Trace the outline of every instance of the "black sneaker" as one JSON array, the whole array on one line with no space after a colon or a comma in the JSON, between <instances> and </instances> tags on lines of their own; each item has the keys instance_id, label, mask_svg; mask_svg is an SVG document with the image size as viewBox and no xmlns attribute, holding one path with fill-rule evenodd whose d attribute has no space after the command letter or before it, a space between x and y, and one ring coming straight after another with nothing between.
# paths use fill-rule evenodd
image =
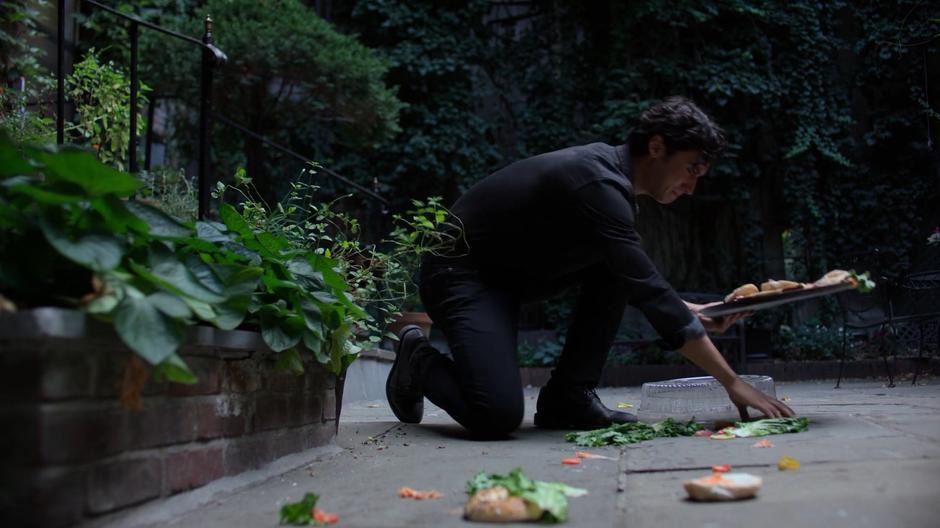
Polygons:
<instances>
[{"instance_id":1,"label":"black sneaker","mask_svg":"<svg viewBox=\"0 0 940 528\"><path fill-rule=\"evenodd\" d=\"M423 393L413 377L413 370L411 361L415 348L425 337L420 327L416 325L407 325L399 333L399 342L397 346L395 359L387 379L386 388L386 394L389 404L395 415L402 423L420 423L423 417Z\"/></svg>"},{"instance_id":2,"label":"black sneaker","mask_svg":"<svg viewBox=\"0 0 940 528\"><path fill-rule=\"evenodd\" d=\"M616 424L631 423L637 421L636 417L631 414L610 409L604 406L597 395L594 389L590 389L574 387L558 387L546 386L540 391L537 403L537 411L534 417L534 422L537 427L553 429L563 429L586 430L603 428Z\"/></svg>"}]
</instances>

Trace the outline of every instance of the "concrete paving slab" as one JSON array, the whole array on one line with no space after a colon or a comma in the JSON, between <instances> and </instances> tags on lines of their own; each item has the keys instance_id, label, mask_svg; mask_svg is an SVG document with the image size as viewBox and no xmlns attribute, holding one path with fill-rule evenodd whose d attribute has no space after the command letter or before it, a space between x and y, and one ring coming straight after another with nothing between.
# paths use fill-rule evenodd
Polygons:
<instances>
[{"instance_id":1,"label":"concrete paving slab","mask_svg":"<svg viewBox=\"0 0 940 528\"><path fill-rule=\"evenodd\" d=\"M723 503L701 503L688 501L681 482L709 474L702 471L676 471L627 475L616 526L635 528L702 527L712 528L797 527L844 527L848 528L901 526L911 528L936 526L937 502L940 497L940 490L937 486L940 460L921 460L805 464L797 471L778 471L775 467L749 468L747 472L763 477L764 483L758 497L751 500Z\"/></svg>"},{"instance_id":2,"label":"concrete paving slab","mask_svg":"<svg viewBox=\"0 0 940 528\"><path fill-rule=\"evenodd\" d=\"M790 383L778 385L778 396L789 395L791 405L812 420L810 432L769 437L777 446L771 449L750 448L757 438L721 441L704 438L660 439L624 448L608 447L589 450L618 460L586 460L579 466L562 466L560 459L574 454L576 447L564 441L562 432L537 430L531 425L537 390L526 390L526 417L522 428L510 440L490 442L471 441L440 409L428 404L423 425L399 425L383 400L361 401L343 407L338 445L342 452L221 498L195 511L181 511L158 526L228 528L276 526L280 506L310 490L321 495L321 508L340 514L340 526L471 526L461 519L465 482L479 470L504 473L521 465L532 478L561 481L591 490L588 496L570 500L570 526L690 527L759 526L769 528L803 526L934 526L940 497L940 385L886 388L877 382L844 382L844 389L832 390L832 383ZM683 501L682 480L707 474L711 464L726 463L765 476L765 488L756 500L734 504L700 504ZM621 401L639 405L639 388L599 390L602 400L611 408ZM442 491L444 498L417 502L396 497L400 486ZM805 466L796 472L778 472L776 462L784 453L799 459Z\"/></svg>"}]
</instances>

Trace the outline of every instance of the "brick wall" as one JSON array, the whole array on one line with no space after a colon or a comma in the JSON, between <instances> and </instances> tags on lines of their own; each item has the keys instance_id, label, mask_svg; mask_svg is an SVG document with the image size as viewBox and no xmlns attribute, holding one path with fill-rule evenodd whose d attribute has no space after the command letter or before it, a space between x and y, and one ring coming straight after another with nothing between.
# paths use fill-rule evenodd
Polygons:
<instances>
[{"instance_id":1,"label":"brick wall","mask_svg":"<svg viewBox=\"0 0 940 528\"><path fill-rule=\"evenodd\" d=\"M0 327L0 450L0 524L7 526L63 526L198 487L220 478L261 467L279 457L329 443L335 437L337 418L336 377L307 359L305 375L297 376L274 369L274 357L254 334L211 331L183 349L182 356L199 377L199 384L189 386L148 381L143 391L143 410L136 412L123 409L117 398L124 364L130 352L119 343L108 328L94 325L80 337L13 336Z\"/></svg>"}]
</instances>

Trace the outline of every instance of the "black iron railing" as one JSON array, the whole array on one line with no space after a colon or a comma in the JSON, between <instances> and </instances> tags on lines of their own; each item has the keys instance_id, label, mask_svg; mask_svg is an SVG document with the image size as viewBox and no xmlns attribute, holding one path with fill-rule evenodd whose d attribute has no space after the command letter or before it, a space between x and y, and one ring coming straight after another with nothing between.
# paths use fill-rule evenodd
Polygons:
<instances>
[{"instance_id":1,"label":"black iron railing","mask_svg":"<svg viewBox=\"0 0 940 528\"><path fill-rule=\"evenodd\" d=\"M135 173L139 171L137 126L139 81L138 74L138 46L141 27L158 32L202 48L202 59L200 85L197 187L198 191L198 215L200 219L205 218L209 210L209 199L211 191L211 154L210 150L212 119L217 119L243 133L259 140L269 146L305 163L310 163L310 159L270 140L224 117L212 113L212 89L214 69L227 61L227 55L213 44L212 21L208 15L205 20L205 30L201 40L168 29L146 21L134 15L122 12L93 0L82 0L84 4L129 22L128 32L130 43L130 133L128 166L130 172ZM62 145L65 139L65 98L64 73L66 6L65 0L58 0L57 69L57 142ZM321 167L319 170L353 188L380 204L383 214L387 212L388 201L376 192L346 178L331 170ZM148 109L147 135L145 149L145 168L149 171L151 159L152 127L155 106L152 99Z\"/></svg>"},{"instance_id":2,"label":"black iron railing","mask_svg":"<svg viewBox=\"0 0 940 528\"><path fill-rule=\"evenodd\" d=\"M139 82L138 73L138 45L141 26L189 43L202 49L202 68L199 111L200 131L198 141L198 210L199 218L204 218L208 211L210 191L210 177L209 148L211 129L211 96L213 69L227 60L226 54L212 44L212 19L207 16L205 22L205 32L201 41L192 37L153 24L131 14L123 13L93 0L84 0L84 4L100 10L129 22L128 32L130 40L130 129L128 166L131 173L136 173L139 169L137 156L137 127ZM64 0L58 0L57 71L57 140L60 144L64 142L65 111L64 80L64 40L66 12Z\"/></svg>"}]
</instances>

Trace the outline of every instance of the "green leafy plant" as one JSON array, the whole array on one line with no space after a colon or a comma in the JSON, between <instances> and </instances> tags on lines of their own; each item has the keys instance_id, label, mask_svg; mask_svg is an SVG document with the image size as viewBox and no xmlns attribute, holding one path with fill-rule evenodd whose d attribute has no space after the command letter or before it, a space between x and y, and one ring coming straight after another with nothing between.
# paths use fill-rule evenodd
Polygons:
<instances>
[{"instance_id":1,"label":"green leafy plant","mask_svg":"<svg viewBox=\"0 0 940 528\"><path fill-rule=\"evenodd\" d=\"M360 239L361 228L358 221L338 208L343 197L329 202L317 201L318 187L303 180L313 178L318 168L314 165L303 172L298 180L290 183L290 190L282 201L272 207L265 203L244 170L239 169L234 176L235 185L219 184L213 196L221 199L227 191L236 194L245 221L254 230L281 241L285 247L336 263L333 272L349 288L343 293L362 310L344 314L350 316L349 341L352 354L379 341L383 328L395 318L403 306L408 307L417 290L414 278L421 256L427 254L458 255L463 232L459 220L440 204L440 197L412 201L415 208L404 215L394 215L395 228L384 245L387 249L383 251L378 245L363 243Z\"/></svg>"},{"instance_id":2,"label":"green leafy plant","mask_svg":"<svg viewBox=\"0 0 940 528\"><path fill-rule=\"evenodd\" d=\"M306 493L300 502L288 503L282 506L280 510L280 524L310 526L322 526L336 523L339 520L337 515L324 512L315 506L320 497L312 493Z\"/></svg>"},{"instance_id":3,"label":"green leafy plant","mask_svg":"<svg viewBox=\"0 0 940 528\"><path fill-rule=\"evenodd\" d=\"M686 423L677 422L670 417L664 420L653 424L637 423L616 424L606 428L588 431L573 432L565 434L565 439L569 442L573 442L580 446L595 447L609 445L624 445L637 443L661 437L668 437L691 436L704 428L692 419Z\"/></svg>"},{"instance_id":4,"label":"green leafy plant","mask_svg":"<svg viewBox=\"0 0 940 528\"><path fill-rule=\"evenodd\" d=\"M588 494L587 490L577 488L558 482L549 482L534 480L525 475L521 468L516 468L507 475L479 473L466 483L466 493L471 496L481 490L500 486L506 488L510 496L518 496L524 499L529 505L533 505L543 512L540 520L549 523L558 523L567 521L568 497L578 497Z\"/></svg>"},{"instance_id":5,"label":"green leafy plant","mask_svg":"<svg viewBox=\"0 0 940 528\"><path fill-rule=\"evenodd\" d=\"M520 366L533 366L538 367L551 366L555 365L560 357L564 344L564 339L543 339L533 343L526 342L519 345L517 354L519 359Z\"/></svg>"},{"instance_id":6,"label":"green leafy plant","mask_svg":"<svg viewBox=\"0 0 940 528\"><path fill-rule=\"evenodd\" d=\"M75 65L73 73L67 79L69 97L75 102L79 120L68 129L78 133L97 154L98 159L113 166L119 170L123 170L130 139L130 82L123 72L115 66L113 62L101 63L95 51L91 50L86 54L84 59ZM138 94L138 109L142 110L147 103L146 93L151 90L146 84L140 83ZM136 131L139 137L144 131L144 119L138 119Z\"/></svg>"},{"instance_id":7,"label":"green leafy plant","mask_svg":"<svg viewBox=\"0 0 940 528\"><path fill-rule=\"evenodd\" d=\"M306 350L334 373L342 373L359 351L350 338L356 325L370 316L353 300L338 261L316 250L294 244L282 233L259 219L259 210L223 204L220 208L221 221L182 222L147 203L127 198L142 187L140 180L102 164L88 152L71 147L55 148L18 147L4 137L0 145L0 292L20 306L48 304L74 306L113 324L118 335L132 350L157 369L157 375L179 383L196 381L176 351L184 341L186 327L199 322L228 330L244 325L258 328L266 344L280 355L279 365L301 373L300 350Z\"/></svg>"},{"instance_id":8,"label":"green leafy plant","mask_svg":"<svg viewBox=\"0 0 940 528\"><path fill-rule=\"evenodd\" d=\"M141 171L139 177L143 184L137 195L137 199L144 201L159 208L174 217L181 220L192 221L196 219L198 211L198 197L193 179L187 176L183 170L166 167L158 167L150 171Z\"/></svg>"},{"instance_id":9,"label":"green leafy plant","mask_svg":"<svg viewBox=\"0 0 940 528\"><path fill-rule=\"evenodd\" d=\"M387 242L391 247L390 252L401 265L389 277L398 287L402 295L402 305L404 310L412 310L420 305L416 278L422 258L426 255L455 257L466 256L469 250L465 239L463 226L460 220L443 205L441 196L433 196L425 200L411 199L411 207L403 214L392 215L396 226Z\"/></svg>"},{"instance_id":10,"label":"green leafy plant","mask_svg":"<svg viewBox=\"0 0 940 528\"><path fill-rule=\"evenodd\" d=\"M775 347L777 354L784 359L799 360L829 359L836 357L841 350L842 344L841 329L820 324L818 321L811 321L798 326L781 325L775 335Z\"/></svg>"}]
</instances>

